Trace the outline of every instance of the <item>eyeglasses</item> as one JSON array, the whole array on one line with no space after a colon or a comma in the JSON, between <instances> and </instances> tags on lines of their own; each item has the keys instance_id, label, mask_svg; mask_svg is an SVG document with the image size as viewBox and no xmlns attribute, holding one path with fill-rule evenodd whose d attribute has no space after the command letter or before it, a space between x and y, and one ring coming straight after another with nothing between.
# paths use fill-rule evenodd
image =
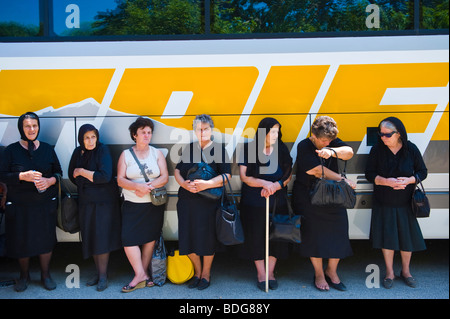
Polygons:
<instances>
[{"instance_id":1,"label":"eyeglasses","mask_svg":"<svg viewBox=\"0 0 450 319\"><path fill-rule=\"evenodd\" d=\"M393 131L389 133L384 133L378 132L378 134L380 137L384 137L391 138L395 133L399 133L397 131Z\"/></svg>"}]
</instances>

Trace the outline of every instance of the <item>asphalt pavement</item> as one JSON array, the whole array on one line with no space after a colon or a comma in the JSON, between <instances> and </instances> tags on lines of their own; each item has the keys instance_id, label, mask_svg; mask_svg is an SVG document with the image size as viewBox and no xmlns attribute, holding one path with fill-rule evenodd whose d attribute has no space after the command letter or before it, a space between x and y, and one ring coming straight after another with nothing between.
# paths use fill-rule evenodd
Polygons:
<instances>
[{"instance_id":1,"label":"asphalt pavement","mask_svg":"<svg viewBox=\"0 0 450 319\"><path fill-rule=\"evenodd\" d=\"M170 300L178 312L186 310L194 304L211 301L228 304L241 304L245 300L247 304L253 304L255 312L257 304L269 304L278 300L291 300L291 304L297 300L345 299L349 300L362 299L366 300L435 299L449 299L449 240L427 240L427 251L413 253L411 272L418 282L418 286L414 288L407 287L400 279L395 280L393 288L388 290L382 287L381 282L384 276L384 262L380 251L373 249L367 240L352 241L354 255L341 261L338 269L340 277L347 287L347 291L343 292L332 289L327 292L320 292L313 285L313 269L309 260L294 253L286 260L279 261L276 268L276 276L280 287L276 290L271 290L267 293L259 290L256 286L256 275L254 265L250 262L238 258L232 248L217 254L213 264L210 287L202 291L188 288L186 284L177 285L168 281L161 287L144 288L128 293L122 293L120 289L132 279L134 273L122 249L111 254L109 270L109 286L104 292L98 292L95 287L87 287L85 283L95 275L95 267L92 259L82 259L80 243L58 243L54 251L51 267L52 276L58 287L52 291L45 290L40 283L39 263L37 258L31 259L31 282L25 292L15 292L12 285L8 285L9 281L18 277L17 261L6 258L0 258L0 304L8 300L36 300L40 299L63 300L91 300L95 299L122 300L150 299L157 300ZM395 262L395 271L400 272L400 256L396 253ZM74 279L74 269L79 269L79 277ZM233 310L220 308L222 312ZM79 278L79 287L76 286Z\"/></svg>"}]
</instances>

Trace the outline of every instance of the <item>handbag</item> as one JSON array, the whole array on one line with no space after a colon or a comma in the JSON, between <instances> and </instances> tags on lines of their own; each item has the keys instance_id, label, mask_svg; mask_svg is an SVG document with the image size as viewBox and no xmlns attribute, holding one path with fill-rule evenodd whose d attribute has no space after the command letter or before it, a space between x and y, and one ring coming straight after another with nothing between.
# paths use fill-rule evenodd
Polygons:
<instances>
[{"instance_id":1,"label":"handbag","mask_svg":"<svg viewBox=\"0 0 450 319\"><path fill-rule=\"evenodd\" d=\"M151 190L150 195L151 201L153 205L158 206L163 205L167 203L167 191L165 187L164 186L162 187ZM146 182L149 182L149 179L145 172L145 171L133 150L131 146L130 148L130 152L133 156L135 160L143 175Z\"/></svg>"},{"instance_id":2,"label":"handbag","mask_svg":"<svg viewBox=\"0 0 450 319\"><path fill-rule=\"evenodd\" d=\"M167 277L172 283L177 284L181 284L187 281L193 277L194 273L194 268L192 262L187 255L180 255L179 250L175 250L174 252L167 257Z\"/></svg>"},{"instance_id":3,"label":"handbag","mask_svg":"<svg viewBox=\"0 0 450 319\"><path fill-rule=\"evenodd\" d=\"M346 161L344 161L344 169L341 174L342 178L340 181L329 180L325 179L324 170L323 159L320 157L322 169L322 178L317 179L310 192L311 205L335 207L352 208L356 205L356 194L354 190L344 179L346 176ZM329 148L334 152L338 161L338 171L339 169L339 159L337 153L333 149Z\"/></svg>"},{"instance_id":4,"label":"handbag","mask_svg":"<svg viewBox=\"0 0 450 319\"><path fill-rule=\"evenodd\" d=\"M217 172L207 163L204 157L204 154L202 153L203 162L197 163L187 171L187 179L192 180L198 179L205 180L209 180L217 176L218 176ZM206 189L197 193L198 194L206 198L213 200L217 200L221 199L223 191L223 187L212 188Z\"/></svg>"},{"instance_id":5,"label":"handbag","mask_svg":"<svg viewBox=\"0 0 450 319\"><path fill-rule=\"evenodd\" d=\"M426 193L421 181L418 176L417 173L415 176L416 180L415 189L413 193L411 203L413 212L417 219L418 218L426 218L430 216L430 206L429 201L426 195Z\"/></svg>"},{"instance_id":6,"label":"handbag","mask_svg":"<svg viewBox=\"0 0 450 319\"><path fill-rule=\"evenodd\" d=\"M76 233L80 231L79 215L78 206L78 198L69 192L62 189L62 180L60 175L58 175L58 198L57 221L57 226L64 231L72 234Z\"/></svg>"},{"instance_id":7,"label":"handbag","mask_svg":"<svg viewBox=\"0 0 450 319\"><path fill-rule=\"evenodd\" d=\"M167 275L167 255L163 237L161 234L159 239L155 243L155 247L153 251L151 263L151 272L152 282L156 285L160 287L165 283Z\"/></svg>"},{"instance_id":8,"label":"handbag","mask_svg":"<svg viewBox=\"0 0 450 319\"><path fill-rule=\"evenodd\" d=\"M288 214L275 214L276 209L277 201L279 195L276 195L270 222L270 233L269 238L270 240L286 242L297 243L301 243L301 215L295 215L292 210L291 206L288 200L287 200ZM287 194L283 192L287 199Z\"/></svg>"},{"instance_id":9,"label":"handbag","mask_svg":"<svg viewBox=\"0 0 450 319\"><path fill-rule=\"evenodd\" d=\"M223 190L221 198L221 202L216 211L216 233L218 241L225 245L233 245L240 244L244 242L244 234L241 221L239 212L230 183L226 174L222 174L223 184ZM231 194L232 201L229 200L228 195L226 191L225 184L225 178L227 179L227 183Z\"/></svg>"}]
</instances>

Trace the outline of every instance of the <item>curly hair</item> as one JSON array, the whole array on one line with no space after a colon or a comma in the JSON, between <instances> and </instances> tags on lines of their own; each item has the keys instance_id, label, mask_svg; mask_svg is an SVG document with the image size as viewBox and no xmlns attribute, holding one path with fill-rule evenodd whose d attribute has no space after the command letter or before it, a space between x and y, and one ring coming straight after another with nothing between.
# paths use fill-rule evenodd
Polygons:
<instances>
[{"instance_id":1,"label":"curly hair","mask_svg":"<svg viewBox=\"0 0 450 319\"><path fill-rule=\"evenodd\" d=\"M322 138L324 137L333 140L336 138L339 132L337 126L337 125L334 119L328 116L318 116L313 123L311 128L311 132L318 138Z\"/></svg>"},{"instance_id":2,"label":"curly hair","mask_svg":"<svg viewBox=\"0 0 450 319\"><path fill-rule=\"evenodd\" d=\"M138 117L129 127L130 136L133 141L136 142L136 140L134 136L137 135L137 130L140 128L150 127L153 133L154 129L154 125L153 121L147 118L142 117Z\"/></svg>"}]
</instances>

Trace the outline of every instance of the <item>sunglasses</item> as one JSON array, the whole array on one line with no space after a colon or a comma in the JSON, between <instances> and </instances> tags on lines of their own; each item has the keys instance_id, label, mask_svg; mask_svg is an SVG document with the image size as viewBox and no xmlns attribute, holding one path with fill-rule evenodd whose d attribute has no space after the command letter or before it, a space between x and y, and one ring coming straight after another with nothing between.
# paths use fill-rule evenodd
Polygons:
<instances>
[{"instance_id":1,"label":"sunglasses","mask_svg":"<svg viewBox=\"0 0 450 319\"><path fill-rule=\"evenodd\" d=\"M391 138L395 133L399 133L397 131L393 131L389 133L384 133L378 132L378 134L380 137L384 137Z\"/></svg>"}]
</instances>

